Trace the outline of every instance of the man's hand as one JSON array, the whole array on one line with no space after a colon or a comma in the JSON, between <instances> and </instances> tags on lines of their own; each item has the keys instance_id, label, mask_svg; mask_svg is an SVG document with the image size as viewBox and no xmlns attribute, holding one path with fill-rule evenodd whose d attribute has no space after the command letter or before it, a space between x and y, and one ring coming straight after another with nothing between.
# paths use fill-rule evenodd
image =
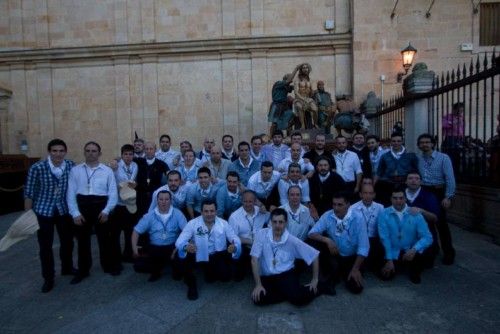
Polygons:
<instances>
[{"instance_id":1,"label":"man's hand","mask_svg":"<svg viewBox=\"0 0 500 334\"><path fill-rule=\"evenodd\" d=\"M177 248L174 248L171 254L170 259L173 261L175 258L175 256L177 252Z\"/></svg>"},{"instance_id":2,"label":"man's hand","mask_svg":"<svg viewBox=\"0 0 500 334\"><path fill-rule=\"evenodd\" d=\"M309 210L310 208L310 214L312 218L313 218L315 222L316 221L319 219L319 215L316 208L311 203Z\"/></svg>"},{"instance_id":3,"label":"man's hand","mask_svg":"<svg viewBox=\"0 0 500 334\"><path fill-rule=\"evenodd\" d=\"M73 217L74 224L79 226L83 226L83 224L85 221L84 217L81 215L79 216L78 216L74 218Z\"/></svg>"},{"instance_id":4,"label":"man's hand","mask_svg":"<svg viewBox=\"0 0 500 334\"><path fill-rule=\"evenodd\" d=\"M363 278L361 273L359 269L357 268L352 268L349 274L347 279L349 280L352 278L360 288L361 287L363 286Z\"/></svg>"},{"instance_id":5,"label":"man's hand","mask_svg":"<svg viewBox=\"0 0 500 334\"><path fill-rule=\"evenodd\" d=\"M328 248L331 255L338 255L339 253L338 249L335 243L332 239L328 238L326 243Z\"/></svg>"},{"instance_id":6,"label":"man's hand","mask_svg":"<svg viewBox=\"0 0 500 334\"><path fill-rule=\"evenodd\" d=\"M137 246L135 247L131 247L133 248L132 250L133 254L133 258L138 258L140 257L138 248Z\"/></svg>"},{"instance_id":7,"label":"man's hand","mask_svg":"<svg viewBox=\"0 0 500 334\"><path fill-rule=\"evenodd\" d=\"M109 163L109 167L114 171L116 171L118 168L118 161L114 159Z\"/></svg>"},{"instance_id":8,"label":"man's hand","mask_svg":"<svg viewBox=\"0 0 500 334\"><path fill-rule=\"evenodd\" d=\"M107 214L103 212L101 212L98 217L100 223L106 223L108 220L108 214Z\"/></svg>"},{"instance_id":9,"label":"man's hand","mask_svg":"<svg viewBox=\"0 0 500 334\"><path fill-rule=\"evenodd\" d=\"M388 260L390 261L387 261L383 268L381 272L383 276L387 278L395 272L395 268L394 264L392 260Z\"/></svg>"},{"instance_id":10,"label":"man's hand","mask_svg":"<svg viewBox=\"0 0 500 334\"><path fill-rule=\"evenodd\" d=\"M135 189L137 185L138 184L134 181L128 181L128 186L133 189Z\"/></svg>"},{"instance_id":11,"label":"man's hand","mask_svg":"<svg viewBox=\"0 0 500 334\"><path fill-rule=\"evenodd\" d=\"M415 256L416 252L417 251L413 248L405 252L405 254L403 256L403 260L408 262L413 260Z\"/></svg>"},{"instance_id":12,"label":"man's hand","mask_svg":"<svg viewBox=\"0 0 500 334\"><path fill-rule=\"evenodd\" d=\"M309 284L305 285L305 286L309 288L309 290L315 293L316 295L317 291L318 279L314 279L314 277Z\"/></svg>"},{"instance_id":13,"label":"man's hand","mask_svg":"<svg viewBox=\"0 0 500 334\"><path fill-rule=\"evenodd\" d=\"M187 252L192 254L196 253L197 249L195 244L191 243L188 243L185 248Z\"/></svg>"},{"instance_id":14,"label":"man's hand","mask_svg":"<svg viewBox=\"0 0 500 334\"><path fill-rule=\"evenodd\" d=\"M418 215L416 214L421 213L422 209L421 209L417 207L410 207L409 210L410 214L414 215Z\"/></svg>"},{"instance_id":15,"label":"man's hand","mask_svg":"<svg viewBox=\"0 0 500 334\"><path fill-rule=\"evenodd\" d=\"M228 253L232 254L236 252L236 247L234 243L234 241L231 241L233 242L229 245L227 249Z\"/></svg>"},{"instance_id":16,"label":"man's hand","mask_svg":"<svg viewBox=\"0 0 500 334\"><path fill-rule=\"evenodd\" d=\"M441 203L441 206L445 209L449 209L451 206L451 200L448 198L444 198Z\"/></svg>"},{"instance_id":17,"label":"man's hand","mask_svg":"<svg viewBox=\"0 0 500 334\"><path fill-rule=\"evenodd\" d=\"M260 299L261 293L263 293L263 295L266 295L266 291L262 285L256 285L252 292L252 299L254 302L258 302Z\"/></svg>"}]
</instances>

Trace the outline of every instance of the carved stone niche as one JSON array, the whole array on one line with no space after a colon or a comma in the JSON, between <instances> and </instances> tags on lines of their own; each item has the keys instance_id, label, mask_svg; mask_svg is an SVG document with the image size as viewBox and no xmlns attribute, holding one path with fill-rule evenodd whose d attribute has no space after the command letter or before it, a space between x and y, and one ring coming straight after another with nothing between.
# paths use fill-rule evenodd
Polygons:
<instances>
[{"instance_id":1,"label":"carved stone niche","mask_svg":"<svg viewBox=\"0 0 500 334\"><path fill-rule=\"evenodd\" d=\"M12 91L4 87L0 86L0 154L3 154L5 150L8 146L8 111L12 94Z\"/></svg>"}]
</instances>

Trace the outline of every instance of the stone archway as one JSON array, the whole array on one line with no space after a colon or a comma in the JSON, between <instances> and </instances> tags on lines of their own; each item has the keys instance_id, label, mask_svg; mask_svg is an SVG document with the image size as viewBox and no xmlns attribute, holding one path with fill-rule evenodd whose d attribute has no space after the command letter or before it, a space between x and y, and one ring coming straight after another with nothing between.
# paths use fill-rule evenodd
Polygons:
<instances>
[{"instance_id":1,"label":"stone archway","mask_svg":"<svg viewBox=\"0 0 500 334\"><path fill-rule=\"evenodd\" d=\"M10 100L12 95L12 91L4 87L0 86L0 155L5 153L8 146L8 112Z\"/></svg>"}]
</instances>

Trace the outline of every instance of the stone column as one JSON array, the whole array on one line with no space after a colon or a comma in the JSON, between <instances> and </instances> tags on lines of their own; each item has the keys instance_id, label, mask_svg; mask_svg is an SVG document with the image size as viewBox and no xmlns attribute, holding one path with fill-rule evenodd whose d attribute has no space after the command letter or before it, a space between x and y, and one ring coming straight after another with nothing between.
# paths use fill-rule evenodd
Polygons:
<instances>
[{"instance_id":1,"label":"stone column","mask_svg":"<svg viewBox=\"0 0 500 334\"><path fill-rule=\"evenodd\" d=\"M429 119L428 100L426 98L409 101L405 106L404 124L405 132L405 146L409 152L418 152L417 139L420 134L429 132ZM404 86L407 88L405 94L411 94L424 93L431 90L435 72L427 70L427 67L425 63L418 63L414 66L412 74L407 77L404 81Z\"/></svg>"},{"instance_id":2,"label":"stone column","mask_svg":"<svg viewBox=\"0 0 500 334\"><path fill-rule=\"evenodd\" d=\"M12 95L12 91L5 88L0 87L0 154L8 153L7 152L9 135L8 137L8 115L10 99Z\"/></svg>"}]
</instances>

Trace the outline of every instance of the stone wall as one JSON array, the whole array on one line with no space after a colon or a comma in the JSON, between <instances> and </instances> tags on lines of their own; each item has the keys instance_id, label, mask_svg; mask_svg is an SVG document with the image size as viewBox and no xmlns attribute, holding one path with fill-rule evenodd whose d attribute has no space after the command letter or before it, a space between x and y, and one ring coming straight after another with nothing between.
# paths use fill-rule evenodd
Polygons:
<instances>
[{"instance_id":1,"label":"stone wall","mask_svg":"<svg viewBox=\"0 0 500 334\"><path fill-rule=\"evenodd\" d=\"M324 80L329 91L351 92L351 42L348 0L281 1L273 0L199 0L149 1L102 0L96 1L11 0L0 2L0 82L11 87L13 94L7 120L0 124L1 132L7 134L2 144L3 153L19 153L19 140L27 139L29 147L28 156L44 156L46 142L54 137L61 137L68 142L71 158L81 159L81 145L88 140L96 140L102 144L106 160L117 154L121 145L131 141L135 130L142 137L156 141L161 133L170 133L175 147L181 140L190 139L198 150L205 135L211 135L218 141L224 133L231 133L239 140L248 140L252 134L268 132L267 114L272 84L300 63L309 62L312 66L311 81ZM325 19L334 19L337 27L330 33L323 28Z\"/></svg>"}]
</instances>

